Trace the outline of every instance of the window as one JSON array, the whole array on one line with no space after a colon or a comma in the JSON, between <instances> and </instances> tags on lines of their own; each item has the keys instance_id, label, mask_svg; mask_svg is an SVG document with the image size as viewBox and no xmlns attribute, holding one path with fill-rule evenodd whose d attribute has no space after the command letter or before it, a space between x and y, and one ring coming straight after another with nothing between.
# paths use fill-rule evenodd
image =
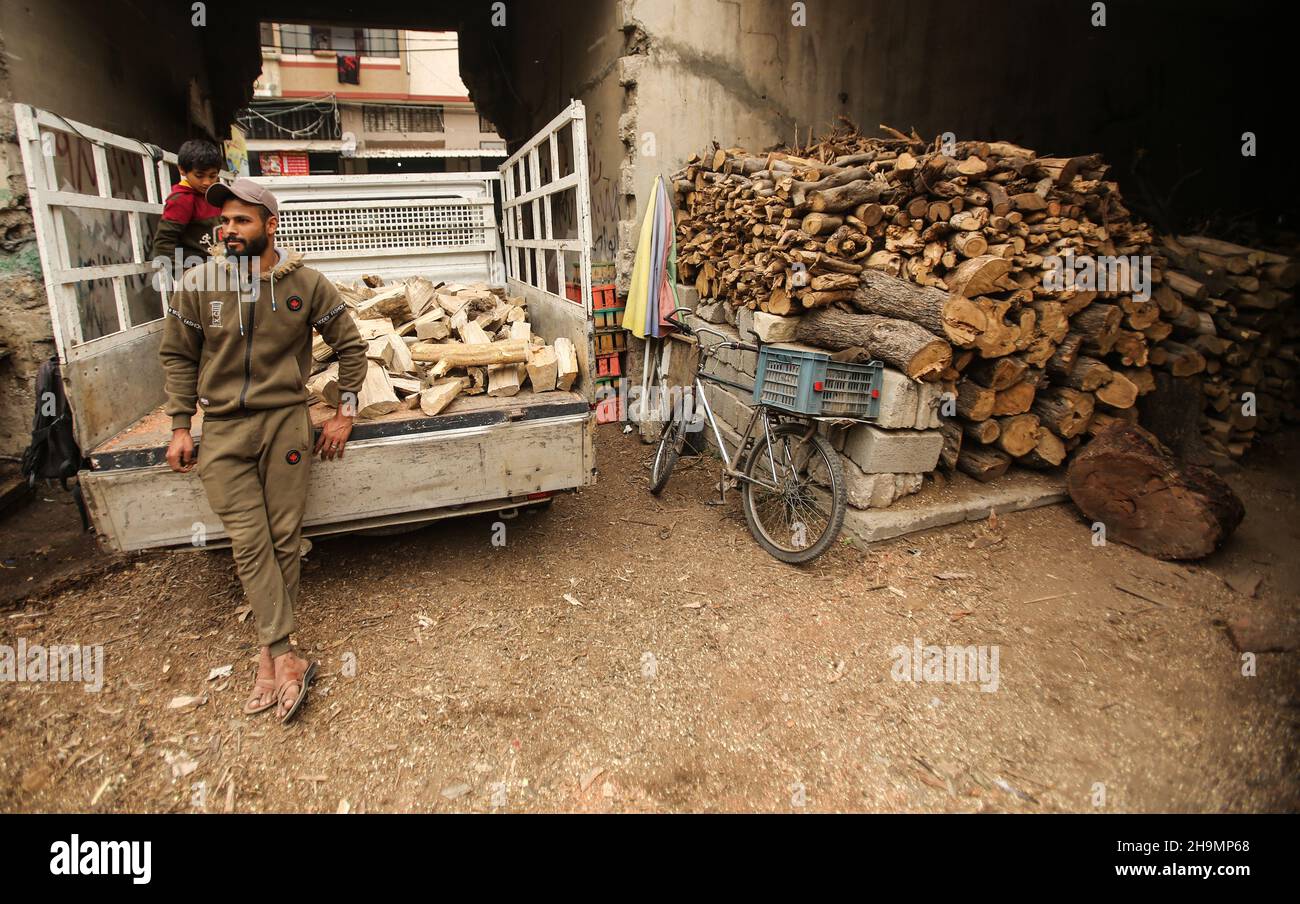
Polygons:
<instances>
[{"instance_id":1,"label":"window","mask_svg":"<svg viewBox=\"0 0 1300 904\"><path fill-rule=\"evenodd\" d=\"M285 54L311 54L311 29L308 25L283 24L280 26L281 46Z\"/></svg>"},{"instance_id":2,"label":"window","mask_svg":"<svg viewBox=\"0 0 1300 904\"><path fill-rule=\"evenodd\" d=\"M331 51L350 55L361 54L371 56L398 58L400 54L398 29L359 29L348 27L281 24L281 49L288 54L310 54L314 51ZM273 32L271 23L262 23L262 47L274 50Z\"/></svg>"},{"instance_id":3,"label":"window","mask_svg":"<svg viewBox=\"0 0 1300 904\"><path fill-rule=\"evenodd\" d=\"M491 122L480 113L478 114L479 123L479 132L484 133L496 133L496 128Z\"/></svg>"},{"instance_id":4,"label":"window","mask_svg":"<svg viewBox=\"0 0 1300 904\"><path fill-rule=\"evenodd\" d=\"M502 151L506 150L506 142L503 140L483 140L479 142L481 150L493 150Z\"/></svg>"},{"instance_id":5,"label":"window","mask_svg":"<svg viewBox=\"0 0 1300 904\"><path fill-rule=\"evenodd\" d=\"M277 50L275 39L273 23L260 23L260 41L262 49L268 51L273 51Z\"/></svg>"},{"instance_id":6,"label":"window","mask_svg":"<svg viewBox=\"0 0 1300 904\"><path fill-rule=\"evenodd\" d=\"M363 30L364 34L364 54L372 56L395 58L399 56L398 31L394 29L372 29L368 28Z\"/></svg>"},{"instance_id":7,"label":"window","mask_svg":"<svg viewBox=\"0 0 1300 904\"><path fill-rule=\"evenodd\" d=\"M366 105L363 109L363 129L368 132L444 132L443 109L441 105Z\"/></svg>"}]
</instances>

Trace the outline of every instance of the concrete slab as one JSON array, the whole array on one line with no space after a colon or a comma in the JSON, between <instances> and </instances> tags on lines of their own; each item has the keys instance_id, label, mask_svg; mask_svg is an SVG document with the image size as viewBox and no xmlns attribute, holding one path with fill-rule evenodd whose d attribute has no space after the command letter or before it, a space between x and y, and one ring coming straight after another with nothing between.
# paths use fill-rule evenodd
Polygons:
<instances>
[{"instance_id":1,"label":"concrete slab","mask_svg":"<svg viewBox=\"0 0 1300 904\"><path fill-rule=\"evenodd\" d=\"M865 542L885 540L937 527L987 518L991 509L999 514L1067 501L1064 468L1057 472L1041 472L1015 468L1001 478L985 485L961 473L949 478L949 484L940 490L929 484L917 494L899 500L888 508L862 510L850 508L844 523L844 531Z\"/></svg>"}]
</instances>

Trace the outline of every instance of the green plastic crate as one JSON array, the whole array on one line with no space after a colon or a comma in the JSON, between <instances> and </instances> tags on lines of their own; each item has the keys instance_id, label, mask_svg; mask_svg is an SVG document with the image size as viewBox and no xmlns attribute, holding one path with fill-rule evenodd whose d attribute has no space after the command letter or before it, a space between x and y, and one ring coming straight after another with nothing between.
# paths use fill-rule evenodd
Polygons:
<instances>
[{"instance_id":1,"label":"green plastic crate","mask_svg":"<svg viewBox=\"0 0 1300 904\"><path fill-rule=\"evenodd\" d=\"M790 412L815 416L848 417L870 420L878 418L884 365L877 360L862 364L832 361L829 354L766 345L760 347L753 398L755 402Z\"/></svg>"}]
</instances>

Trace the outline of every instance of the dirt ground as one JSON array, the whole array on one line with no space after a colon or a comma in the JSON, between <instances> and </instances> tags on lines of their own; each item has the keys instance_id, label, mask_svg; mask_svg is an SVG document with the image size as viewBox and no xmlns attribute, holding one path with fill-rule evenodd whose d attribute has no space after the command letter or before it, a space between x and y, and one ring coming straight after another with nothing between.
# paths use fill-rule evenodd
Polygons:
<instances>
[{"instance_id":1,"label":"dirt ground","mask_svg":"<svg viewBox=\"0 0 1300 904\"><path fill-rule=\"evenodd\" d=\"M1294 464L1300 436L1274 438L1231 478L1249 513L1230 545L1203 563L1158 563L1123 545L1094 546L1088 524L1063 504L860 548L845 541L807 569L783 565L765 555L749 537L735 493L724 507L710 506L716 462L685 459L659 501L645 491L650 448L608 426L598 432L599 484L506 524L505 546L492 545L494 517L449 521L397 536L353 536L318 542L305 564L297 641L323 668L306 710L291 727L241 714L257 653L228 551L176 552L116 558L93 550L62 492L38 492L29 508L0 522L0 644L104 644L104 688L96 694L72 683L0 682L0 811L1014 811L1294 811L1300 804L1300 668L1296 653L1259 653L1250 678L1223 625L1240 615L1295 617L1300 581L1300 525ZM998 686L894 680L896 650L916 643L997 648Z\"/></svg>"}]
</instances>

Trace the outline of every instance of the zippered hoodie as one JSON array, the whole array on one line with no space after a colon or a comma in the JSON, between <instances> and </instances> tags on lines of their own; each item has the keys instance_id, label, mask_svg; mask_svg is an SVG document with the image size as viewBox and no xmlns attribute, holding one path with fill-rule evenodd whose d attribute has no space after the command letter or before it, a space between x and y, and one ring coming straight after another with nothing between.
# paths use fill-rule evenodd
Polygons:
<instances>
[{"instance_id":1,"label":"zippered hoodie","mask_svg":"<svg viewBox=\"0 0 1300 904\"><path fill-rule=\"evenodd\" d=\"M301 253L278 247L279 263L268 273L260 273L256 293L247 283L241 284L234 262L218 257L186 272L170 300L159 353L165 373L166 413L172 417L172 429L189 427L197 404L203 406L206 418L227 418L258 410L306 403L306 384L312 365L311 347L313 326L339 356L339 391L360 393L367 371L367 347L336 288L321 272L303 265Z\"/></svg>"}]
</instances>

